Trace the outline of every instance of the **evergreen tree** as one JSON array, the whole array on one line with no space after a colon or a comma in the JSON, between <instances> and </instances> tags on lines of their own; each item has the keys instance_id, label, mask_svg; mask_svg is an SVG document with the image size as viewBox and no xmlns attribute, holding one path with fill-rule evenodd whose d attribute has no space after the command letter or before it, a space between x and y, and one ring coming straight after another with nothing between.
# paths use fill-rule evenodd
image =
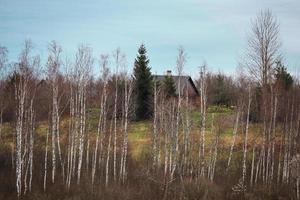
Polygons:
<instances>
[{"instance_id":1,"label":"evergreen tree","mask_svg":"<svg viewBox=\"0 0 300 200\"><path fill-rule=\"evenodd\" d=\"M285 90L289 90L293 83L293 79L289 72L288 72L286 67L280 62L282 61L278 61L275 70L276 85L279 86L280 86Z\"/></svg>"},{"instance_id":2,"label":"evergreen tree","mask_svg":"<svg viewBox=\"0 0 300 200\"><path fill-rule=\"evenodd\" d=\"M176 88L175 83L172 77L173 76L165 76L164 83L164 91L167 97L172 97L176 95Z\"/></svg>"},{"instance_id":3,"label":"evergreen tree","mask_svg":"<svg viewBox=\"0 0 300 200\"><path fill-rule=\"evenodd\" d=\"M152 81L151 68L147 65L149 64L149 60L146 55L147 52L145 47L143 43L139 48L137 58L135 59L133 76L135 85L135 112L136 120L142 120L147 119L151 116L152 112L151 100L152 96Z\"/></svg>"},{"instance_id":4,"label":"evergreen tree","mask_svg":"<svg viewBox=\"0 0 300 200\"><path fill-rule=\"evenodd\" d=\"M229 91L228 84L226 82L226 76L219 73L216 77L215 88L215 93L214 104L221 105L231 106L230 105L230 98L232 95L230 93L230 89Z\"/></svg>"}]
</instances>

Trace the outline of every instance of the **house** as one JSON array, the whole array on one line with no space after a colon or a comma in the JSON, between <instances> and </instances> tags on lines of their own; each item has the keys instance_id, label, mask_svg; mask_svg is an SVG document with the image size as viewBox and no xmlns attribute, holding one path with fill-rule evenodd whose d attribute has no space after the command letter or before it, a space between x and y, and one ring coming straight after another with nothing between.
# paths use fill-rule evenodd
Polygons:
<instances>
[{"instance_id":1,"label":"house","mask_svg":"<svg viewBox=\"0 0 300 200\"><path fill-rule=\"evenodd\" d=\"M172 75L172 71L170 70L168 70L166 74L167 75L155 75L153 76L154 80L158 81L161 83L163 83L166 77L166 76L170 76L174 80L176 89L176 92L177 96L179 92L178 90L178 86L180 82L181 95L184 96L187 94L188 94L188 96L192 98L195 98L200 95L191 77L189 76L180 76Z\"/></svg>"}]
</instances>

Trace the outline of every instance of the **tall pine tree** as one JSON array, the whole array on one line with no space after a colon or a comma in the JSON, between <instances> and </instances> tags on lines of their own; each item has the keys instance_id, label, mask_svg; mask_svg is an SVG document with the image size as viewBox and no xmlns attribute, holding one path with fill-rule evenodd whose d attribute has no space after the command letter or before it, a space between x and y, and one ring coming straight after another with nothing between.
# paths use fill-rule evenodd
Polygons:
<instances>
[{"instance_id":1,"label":"tall pine tree","mask_svg":"<svg viewBox=\"0 0 300 200\"><path fill-rule=\"evenodd\" d=\"M149 64L149 60L146 55L147 52L145 47L143 43L139 48L137 58L135 59L133 76L135 85L135 112L136 120L143 120L147 119L151 116L152 112L152 107L151 103L152 95L152 81L151 68L147 65Z\"/></svg>"}]
</instances>

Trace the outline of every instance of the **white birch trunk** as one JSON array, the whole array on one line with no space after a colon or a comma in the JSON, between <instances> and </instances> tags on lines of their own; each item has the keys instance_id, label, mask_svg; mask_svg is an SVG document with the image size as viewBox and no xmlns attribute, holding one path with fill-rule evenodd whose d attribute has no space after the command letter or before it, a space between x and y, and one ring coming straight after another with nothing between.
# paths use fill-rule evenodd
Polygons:
<instances>
[{"instance_id":1,"label":"white birch trunk","mask_svg":"<svg viewBox=\"0 0 300 200\"><path fill-rule=\"evenodd\" d=\"M254 186L253 185L254 175L255 161L255 149L256 145L254 143L252 154L252 161L251 168L250 183L250 187Z\"/></svg>"},{"instance_id":2,"label":"white birch trunk","mask_svg":"<svg viewBox=\"0 0 300 200\"><path fill-rule=\"evenodd\" d=\"M238 109L235 122L233 133L232 140L232 142L229 154L228 160L227 167L226 171L228 172L230 164L232 157L234 147L236 139L236 137L238 129L240 114L240 110Z\"/></svg>"},{"instance_id":3,"label":"white birch trunk","mask_svg":"<svg viewBox=\"0 0 300 200\"><path fill-rule=\"evenodd\" d=\"M44 191L46 191L47 175L47 171L48 165L47 167L48 155L48 141L49 131L48 129L46 136L46 141L45 150L44 165L44 174L43 185Z\"/></svg>"},{"instance_id":4,"label":"white birch trunk","mask_svg":"<svg viewBox=\"0 0 300 200\"><path fill-rule=\"evenodd\" d=\"M117 49L114 56L115 58L116 67L115 82L115 91L114 108L114 134L113 151L113 178L115 182L117 179L116 163L117 161L117 110L118 92L118 74L120 58L120 49Z\"/></svg>"},{"instance_id":5,"label":"white birch trunk","mask_svg":"<svg viewBox=\"0 0 300 200\"><path fill-rule=\"evenodd\" d=\"M243 162L243 172L242 179L244 188L245 187L246 171L247 169L246 168L247 152L248 135L249 127L249 119L250 113L251 97L251 89L249 85L248 105L247 111L247 115L246 127L245 138L244 145Z\"/></svg>"},{"instance_id":6,"label":"white birch trunk","mask_svg":"<svg viewBox=\"0 0 300 200\"><path fill-rule=\"evenodd\" d=\"M108 186L109 178L109 167L110 155L111 139L111 130L110 132L108 144L107 151L106 167L105 174L105 184L106 188Z\"/></svg>"}]
</instances>

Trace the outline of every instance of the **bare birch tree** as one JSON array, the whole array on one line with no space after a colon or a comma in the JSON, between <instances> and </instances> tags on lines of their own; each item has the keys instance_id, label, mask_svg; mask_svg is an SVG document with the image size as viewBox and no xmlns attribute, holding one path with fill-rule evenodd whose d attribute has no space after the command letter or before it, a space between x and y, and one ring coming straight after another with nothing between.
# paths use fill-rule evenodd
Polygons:
<instances>
[{"instance_id":1,"label":"bare birch tree","mask_svg":"<svg viewBox=\"0 0 300 200\"><path fill-rule=\"evenodd\" d=\"M86 124L86 89L90 74L93 63L92 53L92 49L91 48L87 46L82 45L78 48L78 52L76 53L75 64L75 70L76 75L78 78L77 82L78 92L77 97L79 102L78 103L78 111L79 125L78 134L79 132L78 139L79 144L78 147L78 157L77 178L77 184L79 184L81 175L81 170L82 164L84 143Z\"/></svg>"},{"instance_id":2,"label":"bare birch tree","mask_svg":"<svg viewBox=\"0 0 300 200\"><path fill-rule=\"evenodd\" d=\"M25 45L23 50L20 55L19 59L19 63L15 64L14 82L15 90L16 112L16 165L16 183L17 193L19 197L22 192L22 178L24 178L24 193L26 193L28 184L30 190L31 188L33 157L33 146L34 122L35 116L34 118L33 102L35 94L36 87L36 83L33 79L33 73L37 71L40 64L40 60L38 56L35 57L31 56L32 43L29 41L25 41ZM28 172L29 174L29 183L28 180Z\"/></svg>"},{"instance_id":3,"label":"bare birch tree","mask_svg":"<svg viewBox=\"0 0 300 200\"><path fill-rule=\"evenodd\" d=\"M114 181L118 180L117 179L117 165L116 167L117 161L117 111L118 93L118 75L120 66L121 58L121 52L119 48L117 49L116 49L113 56L114 58L116 70L115 75L115 89L114 108L114 114L113 112L114 118L114 133L113 152L113 173Z\"/></svg>"},{"instance_id":4,"label":"bare birch tree","mask_svg":"<svg viewBox=\"0 0 300 200\"><path fill-rule=\"evenodd\" d=\"M181 87L185 84L181 82L183 70L184 66L186 62L186 54L183 47L181 45L178 49L178 53L176 63L176 67L178 76L177 89L178 94L177 107L176 113L175 138L175 149L172 167L171 174L171 181L173 178L173 176L178 164L179 160L179 153L180 155L179 148L179 137L180 125L181 109L182 93L183 87Z\"/></svg>"},{"instance_id":5,"label":"bare birch tree","mask_svg":"<svg viewBox=\"0 0 300 200\"><path fill-rule=\"evenodd\" d=\"M154 97L153 101L154 105L153 118L153 132L152 141L153 153L152 151L153 157L153 167L155 168L157 165L157 157L158 135L157 127L158 125L158 104L158 94L157 81L154 77L154 91L153 93Z\"/></svg>"},{"instance_id":6,"label":"bare birch tree","mask_svg":"<svg viewBox=\"0 0 300 200\"><path fill-rule=\"evenodd\" d=\"M248 98L247 114L245 136L244 142L243 157L243 170L242 177L243 185L245 188L246 173L247 167L246 169L247 152L248 140L249 124L250 109L251 103L251 89L249 85Z\"/></svg>"},{"instance_id":7,"label":"bare birch tree","mask_svg":"<svg viewBox=\"0 0 300 200\"><path fill-rule=\"evenodd\" d=\"M120 178L124 184L124 182L127 176L126 168L127 163L128 147L128 132L129 116L130 102L132 94L133 88L133 83L127 76L127 72L126 63L123 63L124 79L124 121L123 138L122 151L121 155L120 172Z\"/></svg>"},{"instance_id":8,"label":"bare birch tree","mask_svg":"<svg viewBox=\"0 0 300 200\"><path fill-rule=\"evenodd\" d=\"M95 147L94 156L92 166L92 183L94 183L95 174L96 172L96 168L98 155L98 151L99 141L100 143L100 156L99 160L101 161L102 150L103 136L104 131L103 127L103 123L106 123L104 119L105 117L106 106L107 96L107 79L109 74L108 63L108 55L101 55L100 58L100 65L102 76L101 74L103 84L100 107L99 119L98 123L96 140ZM99 161L99 165L101 164Z\"/></svg>"},{"instance_id":9,"label":"bare birch tree","mask_svg":"<svg viewBox=\"0 0 300 200\"><path fill-rule=\"evenodd\" d=\"M238 131L238 127L240 115L240 110L238 109L236 116L235 124L234 127L233 131L232 142L230 150L227 164L227 169L226 169L228 172L230 164L232 156L235 143L236 139L237 131Z\"/></svg>"},{"instance_id":10,"label":"bare birch tree","mask_svg":"<svg viewBox=\"0 0 300 200\"><path fill-rule=\"evenodd\" d=\"M51 142L52 154L52 183L55 183L56 159L56 151L58 151L58 153L62 170L64 172L64 167L61 153L60 138L59 123L60 125L59 108L59 93L58 95L59 88L58 79L61 62L60 56L62 51L61 47L54 41L53 41L49 44L48 51L49 49L49 54L47 64L48 78L51 86L52 92L52 98L51 123L50 121L51 127L51 138L52 144ZM64 173L63 175L64 178Z\"/></svg>"},{"instance_id":11,"label":"bare birch tree","mask_svg":"<svg viewBox=\"0 0 300 200\"><path fill-rule=\"evenodd\" d=\"M77 184L80 183L82 163L83 163L84 141L86 137L86 92L91 70L93 64L92 49L89 47L81 44L78 48L75 58L75 63L72 65L67 62L68 67L70 68L68 72L68 76L70 87L70 115L69 134L68 155L67 174L66 185L69 190L72 177L74 177L77 171Z\"/></svg>"},{"instance_id":12,"label":"bare birch tree","mask_svg":"<svg viewBox=\"0 0 300 200\"><path fill-rule=\"evenodd\" d=\"M200 170L199 174L200 176L204 176L205 170L204 172L205 166L205 143L206 117L207 96L206 76L206 63L204 63L202 67L201 65L200 72L200 117L201 117L200 121L201 131L200 129L201 134L200 139L201 142L199 148L199 162L200 166L197 168Z\"/></svg>"},{"instance_id":13,"label":"bare birch tree","mask_svg":"<svg viewBox=\"0 0 300 200\"><path fill-rule=\"evenodd\" d=\"M260 11L260 12L252 23L252 29L248 39L248 46L246 55L245 59L245 66L254 79L256 80L263 86L267 85L270 81L273 72L273 68L280 56L279 52L281 44L279 40L279 23L270 10Z\"/></svg>"}]
</instances>

